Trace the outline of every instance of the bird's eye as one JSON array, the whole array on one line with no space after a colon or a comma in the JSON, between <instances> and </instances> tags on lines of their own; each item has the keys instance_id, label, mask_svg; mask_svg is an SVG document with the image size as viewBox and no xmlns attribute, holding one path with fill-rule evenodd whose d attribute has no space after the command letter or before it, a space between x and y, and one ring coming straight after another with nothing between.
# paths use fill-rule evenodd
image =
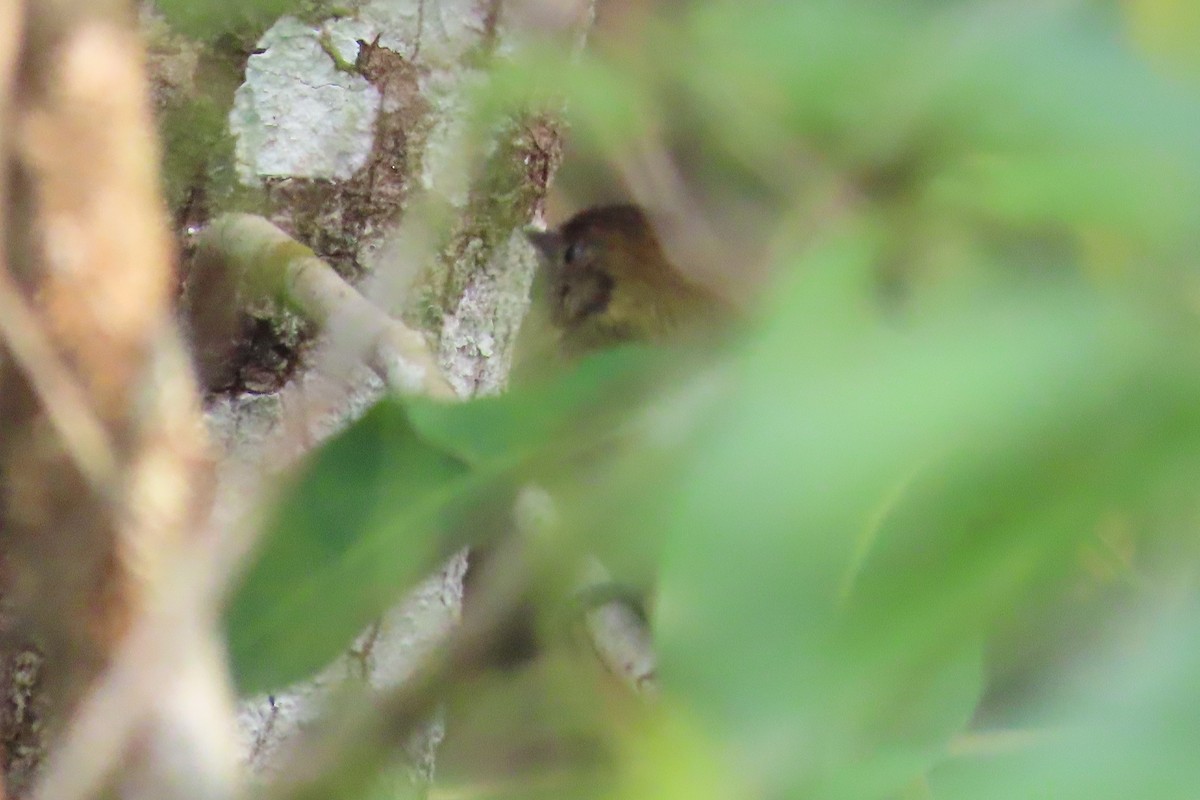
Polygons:
<instances>
[{"instance_id":1,"label":"bird's eye","mask_svg":"<svg viewBox=\"0 0 1200 800\"><path fill-rule=\"evenodd\" d=\"M584 245L580 242L573 242L569 244L564 252L564 263L569 265L577 261L583 255L585 250Z\"/></svg>"}]
</instances>

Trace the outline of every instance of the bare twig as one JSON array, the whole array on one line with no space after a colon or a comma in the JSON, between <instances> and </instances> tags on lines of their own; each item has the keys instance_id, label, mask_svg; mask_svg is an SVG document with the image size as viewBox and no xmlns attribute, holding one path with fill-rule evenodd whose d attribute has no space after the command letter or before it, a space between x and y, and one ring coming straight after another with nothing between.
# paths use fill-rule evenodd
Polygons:
<instances>
[{"instance_id":1,"label":"bare twig","mask_svg":"<svg viewBox=\"0 0 1200 800\"><path fill-rule=\"evenodd\" d=\"M334 331L394 390L407 394L422 394L439 399L451 399L457 396L443 377L421 334L389 317L364 298L329 266L305 247L263 218L247 214L230 214L217 218L199 239L200 257L211 255L224 261L250 291L278 298L290 304L323 328Z\"/></svg>"},{"instance_id":2,"label":"bare twig","mask_svg":"<svg viewBox=\"0 0 1200 800\"><path fill-rule=\"evenodd\" d=\"M621 680L633 691L652 698L658 694L657 656L647 622L636 609L623 599L613 598L585 610L583 616L584 627L596 656L608 671ZM540 538L551 534L559 523L558 511L550 494L542 487L532 484L526 486L518 493L514 514L519 529L525 537ZM584 562L576 592L583 599L594 590L602 590L613 585L613 578L605 566L595 556L587 556Z\"/></svg>"},{"instance_id":3,"label":"bare twig","mask_svg":"<svg viewBox=\"0 0 1200 800\"><path fill-rule=\"evenodd\" d=\"M585 612L584 621L588 634L598 658L612 674L623 680L632 689L649 697L656 696L658 692L657 657L646 621L626 602L611 600ZM589 557L585 565L584 592L589 587L611 585L612 579L606 568L594 557Z\"/></svg>"},{"instance_id":4,"label":"bare twig","mask_svg":"<svg viewBox=\"0 0 1200 800\"><path fill-rule=\"evenodd\" d=\"M116 457L108 434L96 416L85 394L56 353L35 313L25 301L7 270L0 270L0 338L37 393L50 420L75 464L100 497L112 498L112 481L116 471Z\"/></svg>"}]
</instances>

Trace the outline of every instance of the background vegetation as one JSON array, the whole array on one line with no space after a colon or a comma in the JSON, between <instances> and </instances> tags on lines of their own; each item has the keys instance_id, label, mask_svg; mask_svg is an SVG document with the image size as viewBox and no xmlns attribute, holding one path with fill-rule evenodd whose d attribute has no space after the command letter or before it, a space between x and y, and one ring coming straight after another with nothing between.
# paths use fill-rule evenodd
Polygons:
<instances>
[{"instance_id":1,"label":"background vegetation","mask_svg":"<svg viewBox=\"0 0 1200 800\"><path fill-rule=\"evenodd\" d=\"M559 500L564 521L541 546L550 575L571 574L578 553L599 553L620 575L657 583L654 620L663 697L650 707L565 702L582 677L558 686L558 730L588 731L607 769L580 768L553 793L639 797L1188 798L1200 781L1196 556L1200 430L1197 245L1200 241L1200 103L1193 47L1196 18L1185 3L703 3L637 25L570 65L549 53L503 67L502 90L481 98L481 118L535 95L566 102L578 161L639 170L630 154L657 150L674 168L682 193L653 184L638 199L670 206L685 234L722 241L695 270L748 296L746 321L724 346L664 379L628 380L665 371L653 355L619 355L588 363L557 385L439 411L413 405L379 409L319 456L282 514L281 530L307 529L325 495L362 480L365 463L378 499L352 541L342 542L321 602L350 615L343 636L370 615L358 596L379 541L406 555L438 526L420 524L415 509L460 507L497 478L542 480ZM253 594L301 543L261 563L231 619L239 670L257 681L290 676L287 647L245 644L264 601ZM595 195L596 174L567 162L560 187L578 199ZM302 664L326 629L298 638L289 630Z\"/></svg>"},{"instance_id":2,"label":"background vegetation","mask_svg":"<svg viewBox=\"0 0 1200 800\"><path fill-rule=\"evenodd\" d=\"M270 789L277 797L352 797L378 790L404 737L441 712L449 734L439 753L435 797L817 798L825 800L1193 798L1200 783L1200 494L1200 56L1200 13L1184 0L929 2L713 0L649 4L612 2L595 43L578 56L559 46L472 54L492 75L472 99L469 143L492 142L469 206L504 226L479 228L452 247L451 225L430 202L429 252L468 264L470 241L491 254L542 199L510 164L529 161L524 125L557 144L556 119L569 121L569 144L552 209L624 198L649 208L679 269L724 293L742 310L735 328L705 348L620 348L500 395L450 404L423 398L386 397L293 470L269 505L259 546L229 592L221 622L232 679L242 696L278 692L322 669L413 586L464 544L494 546L513 563L479 598L495 617L466 623L418 676L330 736L341 748L326 774ZM237 76L259 34L285 11L309 20L357 13L316 2L161 2L164 25L199 44L209 92L158 103L166 204L189 237L220 212L264 205L266 196L237 185L227 121ZM580 630L578 576L598 561L647 607L659 663L652 692L633 693L597 665ZM126 524L106 474L120 466L136 391L111 404L116 458L76 495L101 499L96 563ZM480 670L476 652L517 612L532 614L546 650L523 670ZM388 169L415 168L418 137L396 111ZM401 93L424 116L423 74L400 54L375 51L408 81ZM554 501L531 521L512 523L513 498L536 484ZM286 361L272 388L289 380L311 333L293 320ZM311 197L319 217L330 181L269 188ZM1 428L37 418L38 403L23 396ZM0 449L6 477L27 457L13 438ZM89 572L63 608L87 608ZM347 246L343 274L361 278L357 249ZM43 459L66 475L78 467L56 450ZM272 250L280 258L313 254L291 241ZM42 281L31 268L5 301ZM91 777L116 775L117 747ZM179 798L210 795L176 777ZM87 663L89 680L103 672L107 649ZM188 494L172 524L205 503ZM417 173L393 179L404 201ZM200 442L180 462L202 463ZM392 214L389 195L371 213ZM364 72L365 59L335 69Z\"/></svg>"}]
</instances>

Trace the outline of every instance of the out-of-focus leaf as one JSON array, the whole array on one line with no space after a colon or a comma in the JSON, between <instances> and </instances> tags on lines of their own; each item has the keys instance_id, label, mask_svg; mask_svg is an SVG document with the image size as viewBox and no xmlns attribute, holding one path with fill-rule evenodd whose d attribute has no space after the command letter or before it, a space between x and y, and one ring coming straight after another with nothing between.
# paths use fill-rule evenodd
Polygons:
<instances>
[{"instance_id":1,"label":"out-of-focus leaf","mask_svg":"<svg viewBox=\"0 0 1200 800\"><path fill-rule=\"evenodd\" d=\"M666 714L684 728L628 740L625 795L887 798L932 769L934 797L1190 797L1196 785L1193 636L1147 636L1144 662L1109 670L1091 694L1046 690L1028 709L985 694L983 656L1000 624L1019 631L998 662L1022 662L1030 617L1045 612L1045 597L1078 593L1079 560L1111 515L1139 521L1162 541L1157 566L1193 561L1200 413L1193 257L1200 231L1200 100L1184 85L1163 80L1123 43L1119 26L1089 3L718 2L691 4L657 47L614 64L590 55L574 67L542 54L501 66L483 118L510 104L568 108L577 144L611 157L688 142L648 184L675 179L733 218L753 220L752 233L784 268L740 346L710 375L694 375L664 394L643 391L658 376L615 353L555 382L460 407L414 402L397 440L438 479L389 491L415 510L434 497L472 496L453 487L508 474L547 479L573 532L619 576L659 586L658 615ZM1011 717L1063 725L1057 735L994 757L965 753L956 733L998 706ZM1127 19L1150 50L1177 48L1189 23L1177 2L1125 3ZM1117 570L1130 595L1166 604L1156 573L1142 574L1140 541ZM335 517L378 526L369 502L333 481ZM269 577L281 593L328 543L314 533L299 562ZM1111 265L1152 280L1079 282L1079 265ZM392 532L386 555L429 550ZM351 598L382 583L352 568ZM879 303L880 275L895 271L900 290ZM349 614L321 622L352 636ZM1188 630L1187 615L1167 627Z\"/></svg>"},{"instance_id":2,"label":"out-of-focus leaf","mask_svg":"<svg viewBox=\"0 0 1200 800\"><path fill-rule=\"evenodd\" d=\"M625 750L619 782L612 796L621 800L636 800L647 797L696 800L754 796L755 775L733 772L722 752L714 748L702 725L683 709L667 703L651 710L623 742Z\"/></svg>"},{"instance_id":3,"label":"out-of-focus leaf","mask_svg":"<svg viewBox=\"0 0 1200 800\"><path fill-rule=\"evenodd\" d=\"M1122 619L1113 620L1107 646L1077 658L1061 669L1042 675L1044 693L1040 707L1022 709L1027 721L1014 729L982 730L968 739L930 777L936 797L948 800L998 800L1015 797L1052 797L1056 800L1117 800L1134 796L1178 800L1194 797L1200 774L1194 746L1200 734L1200 698L1195 677L1200 666L1200 641L1195 632L1196 607L1194 593L1190 599L1178 599L1167 608L1129 610Z\"/></svg>"},{"instance_id":4,"label":"out-of-focus leaf","mask_svg":"<svg viewBox=\"0 0 1200 800\"><path fill-rule=\"evenodd\" d=\"M461 460L424 441L413 428L400 401L385 399L320 449L283 491L252 563L229 601L226 618L230 656L239 691L250 693L274 689L308 675L331 662L367 624L429 567L440 546L437 535L454 520L454 511L466 509L478 486Z\"/></svg>"},{"instance_id":5,"label":"out-of-focus leaf","mask_svg":"<svg viewBox=\"0 0 1200 800\"><path fill-rule=\"evenodd\" d=\"M931 196L941 207L952 206L1016 226L1036 226L1052 219L1056 225L1121 232L1145 242L1178 242L1180 233L1194 224L1200 197L1188 176L1181 175L1165 163L1127 157L1098 168L1092 159L1084 160L1065 154L1048 153L1011 158L1000 156L980 159L950 167L931 188Z\"/></svg>"},{"instance_id":6,"label":"out-of-focus leaf","mask_svg":"<svg viewBox=\"0 0 1200 800\"><path fill-rule=\"evenodd\" d=\"M450 404L416 398L384 400L320 450L284 490L252 566L231 601L228 614L229 646L239 687L247 693L272 688L300 678L329 663L367 623L429 566L435 554L473 534L495 535L505 531L511 495L501 490L484 505L483 494L536 474L602 445L633 407L656 386L664 370L664 353L633 347L603 353L550 379L500 396Z\"/></svg>"},{"instance_id":7,"label":"out-of-focus leaf","mask_svg":"<svg viewBox=\"0 0 1200 800\"><path fill-rule=\"evenodd\" d=\"M473 399L469 402L445 403L416 397L406 400L410 419L422 437L478 468L511 468L542 454L547 448L568 452L608 432L658 384L667 362L663 352L639 346L631 346L598 353L573 366L560 369L558 374L529 385L518 386L501 395Z\"/></svg>"},{"instance_id":8,"label":"out-of-focus leaf","mask_svg":"<svg viewBox=\"0 0 1200 800\"><path fill-rule=\"evenodd\" d=\"M1163 465L1200 441L1200 418L1186 412L1198 392L1193 380L1178 381L1165 333L1139 312L1114 307L1078 287L1045 284L1030 292L974 306L904 334L881 329L809 361L797 339L806 324L782 310L745 354L738 393L725 413L685 457L681 482L660 498L669 532L659 608L664 681L687 695L769 786L803 788L822 797L882 796L929 768L952 733L969 719L980 686L978 640L997 615L1090 530L1088 525L1124 485L1132 497ZM946 490L917 491L912 508L886 524L848 598L838 594L838 582L853 558L855 534L888 487L918 463L950 455L956 472ZM836 244L799 265L800 271L823 269L842 258ZM1129 460L1147 447L1150 461Z\"/></svg>"},{"instance_id":9,"label":"out-of-focus leaf","mask_svg":"<svg viewBox=\"0 0 1200 800\"><path fill-rule=\"evenodd\" d=\"M232 34L240 37L259 33L281 16L309 4L309 0L245 0L235 3L224 0L156 0L155 4L173 27L182 33L196 38L210 40L225 34Z\"/></svg>"},{"instance_id":10,"label":"out-of-focus leaf","mask_svg":"<svg viewBox=\"0 0 1200 800\"><path fill-rule=\"evenodd\" d=\"M1142 50L1156 59L1195 81L1200 79L1200 53L1194 45L1200 37L1200 6L1189 0L1122 0L1121 5L1133 39Z\"/></svg>"}]
</instances>

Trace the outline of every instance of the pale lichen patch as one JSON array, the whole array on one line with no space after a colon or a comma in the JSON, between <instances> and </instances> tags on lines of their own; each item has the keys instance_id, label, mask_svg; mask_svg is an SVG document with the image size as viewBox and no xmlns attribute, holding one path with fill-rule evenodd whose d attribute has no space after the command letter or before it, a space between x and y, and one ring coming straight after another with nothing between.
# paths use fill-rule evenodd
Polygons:
<instances>
[{"instance_id":1,"label":"pale lichen patch","mask_svg":"<svg viewBox=\"0 0 1200 800\"><path fill-rule=\"evenodd\" d=\"M333 179L347 179L368 162L374 139L374 123L380 107L380 92L363 76L341 70L323 46L319 31L293 18L284 17L261 37L259 51L247 60L245 83L237 90L230 118L239 175L244 182L255 183L264 177L281 176Z\"/></svg>"}]
</instances>

